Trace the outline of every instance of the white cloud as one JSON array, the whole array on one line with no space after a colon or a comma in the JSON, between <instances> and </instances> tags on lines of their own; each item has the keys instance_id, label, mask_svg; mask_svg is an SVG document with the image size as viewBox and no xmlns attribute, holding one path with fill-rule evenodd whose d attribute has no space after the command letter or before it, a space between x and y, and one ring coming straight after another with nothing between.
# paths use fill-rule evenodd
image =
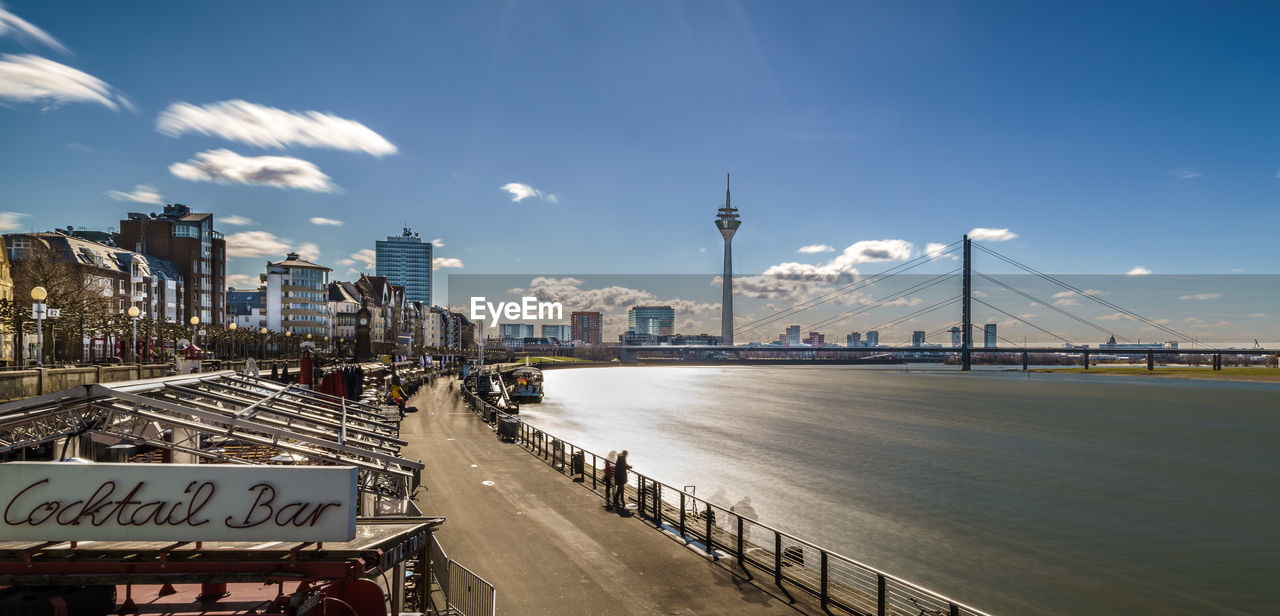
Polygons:
<instances>
[{"instance_id":1,"label":"white cloud","mask_svg":"<svg viewBox=\"0 0 1280 616\"><path fill-rule=\"evenodd\" d=\"M810 244L797 249L796 253L804 253L808 254L830 252L835 252L834 248L825 244Z\"/></svg>"},{"instance_id":2,"label":"white cloud","mask_svg":"<svg viewBox=\"0 0 1280 616\"><path fill-rule=\"evenodd\" d=\"M1186 180L1201 177L1203 174L1197 171L1192 167L1182 167L1170 173L1179 179Z\"/></svg>"},{"instance_id":3,"label":"white cloud","mask_svg":"<svg viewBox=\"0 0 1280 616\"><path fill-rule=\"evenodd\" d=\"M315 262L319 259L320 251L317 245L313 243L305 243L293 249L301 259L306 261Z\"/></svg>"},{"instance_id":4,"label":"white cloud","mask_svg":"<svg viewBox=\"0 0 1280 616\"><path fill-rule=\"evenodd\" d=\"M233 287L238 287L244 285L250 285L258 279L254 276L243 274L231 274L226 276L226 285Z\"/></svg>"},{"instance_id":5,"label":"white cloud","mask_svg":"<svg viewBox=\"0 0 1280 616\"><path fill-rule=\"evenodd\" d=\"M29 216L29 214L13 212L0 212L0 231L12 231L19 228L21 219Z\"/></svg>"},{"instance_id":6,"label":"white cloud","mask_svg":"<svg viewBox=\"0 0 1280 616\"><path fill-rule=\"evenodd\" d=\"M970 240L981 241L991 241L995 242L1011 240L1019 236L1015 233L1011 232L1008 228L974 228L968 233Z\"/></svg>"},{"instance_id":7,"label":"white cloud","mask_svg":"<svg viewBox=\"0 0 1280 616\"><path fill-rule=\"evenodd\" d=\"M1137 319L1129 315L1119 312L1110 314L1097 317L1098 320L1116 321L1123 320L1132 321Z\"/></svg>"},{"instance_id":8,"label":"white cloud","mask_svg":"<svg viewBox=\"0 0 1280 616\"><path fill-rule=\"evenodd\" d=\"M464 268L463 262L460 259L456 258L434 257L431 269L436 270L443 268Z\"/></svg>"},{"instance_id":9,"label":"white cloud","mask_svg":"<svg viewBox=\"0 0 1280 616\"><path fill-rule=\"evenodd\" d=\"M224 224L235 226L244 226L253 224L252 220L242 216L236 215L229 215L221 218L220 222Z\"/></svg>"},{"instance_id":10,"label":"white cloud","mask_svg":"<svg viewBox=\"0 0 1280 616\"><path fill-rule=\"evenodd\" d=\"M359 122L316 111L288 111L240 100L229 100L198 106L183 102L172 104L159 114L156 123L156 131L175 138L185 133L198 133L258 147L282 149L293 145L369 153L379 157L397 153L397 148L383 137Z\"/></svg>"},{"instance_id":11,"label":"white cloud","mask_svg":"<svg viewBox=\"0 0 1280 616\"><path fill-rule=\"evenodd\" d=\"M341 226L345 223L339 220L321 217L313 217L308 220L313 224L323 226Z\"/></svg>"},{"instance_id":12,"label":"white cloud","mask_svg":"<svg viewBox=\"0 0 1280 616\"><path fill-rule=\"evenodd\" d=\"M227 255L233 257L245 257L282 256L291 251L290 245L268 231L246 231L225 236Z\"/></svg>"},{"instance_id":13,"label":"white cloud","mask_svg":"<svg viewBox=\"0 0 1280 616\"><path fill-rule=\"evenodd\" d=\"M1125 275L1132 276L1140 276L1152 274L1151 270L1150 270L1142 266L1136 266L1128 271Z\"/></svg>"},{"instance_id":14,"label":"white cloud","mask_svg":"<svg viewBox=\"0 0 1280 616\"><path fill-rule=\"evenodd\" d=\"M132 104L116 89L96 77L60 63L29 54L18 55L0 54L0 97L22 102L39 102L47 109L57 108L69 102L98 103L116 112L121 106L133 110Z\"/></svg>"},{"instance_id":15,"label":"white cloud","mask_svg":"<svg viewBox=\"0 0 1280 616\"><path fill-rule=\"evenodd\" d=\"M500 190L506 191L512 195L512 201L517 203L527 198L535 197L543 199L553 204L559 202L559 197L554 194L547 194L540 190L523 183L511 182L500 187Z\"/></svg>"},{"instance_id":16,"label":"white cloud","mask_svg":"<svg viewBox=\"0 0 1280 616\"><path fill-rule=\"evenodd\" d=\"M0 5L0 37L7 36L11 34L20 40L29 39L42 44L65 54L70 54L69 50L55 38L36 26L26 21L5 9L3 5Z\"/></svg>"},{"instance_id":17,"label":"white cloud","mask_svg":"<svg viewBox=\"0 0 1280 616\"><path fill-rule=\"evenodd\" d=\"M949 254L943 255L942 253L947 250L948 246L949 245L941 243L931 242L926 244L926 247L923 254L930 256L933 261L939 258L948 258L952 260L957 260L960 258L954 254Z\"/></svg>"},{"instance_id":18,"label":"white cloud","mask_svg":"<svg viewBox=\"0 0 1280 616\"><path fill-rule=\"evenodd\" d=\"M368 271L376 268L376 252L371 249L361 249L351 255L350 259L345 259L338 261L339 264L346 265L352 265L357 262L362 263Z\"/></svg>"},{"instance_id":19,"label":"white cloud","mask_svg":"<svg viewBox=\"0 0 1280 616\"><path fill-rule=\"evenodd\" d=\"M169 166L170 172L177 177L193 181L208 181L220 183L235 183L307 190L318 192L333 192L337 190L331 179L310 162L292 157L274 156L246 157L226 149L217 149L199 153L185 163L175 163Z\"/></svg>"},{"instance_id":20,"label":"white cloud","mask_svg":"<svg viewBox=\"0 0 1280 616\"><path fill-rule=\"evenodd\" d=\"M1059 306L1078 306L1080 305L1078 300L1073 298L1065 298L1063 299L1059 299L1053 302L1054 305Z\"/></svg>"},{"instance_id":21,"label":"white cloud","mask_svg":"<svg viewBox=\"0 0 1280 616\"><path fill-rule=\"evenodd\" d=\"M441 248L445 247L445 241L441 238L436 238L430 241L434 248Z\"/></svg>"},{"instance_id":22,"label":"white cloud","mask_svg":"<svg viewBox=\"0 0 1280 616\"><path fill-rule=\"evenodd\" d=\"M1204 300L1217 299L1222 297L1222 293L1201 293L1197 294L1191 294L1179 296L1179 300Z\"/></svg>"},{"instance_id":23,"label":"white cloud","mask_svg":"<svg viewBox=\"0 0 1280 616\"><path fill-rule=\"evenodd\" d=\"M159 194L155 188L147 185L135 185L133 192L127 192L116 190L111 190L104 193L109 197L118 201L131 201L140 203L163 204L163 197Z\"/></svg>"},{"instance_id":24,"label":"white cloud","mask_svg":"<svg viewBox=\"0 0 1280 616\"><path fill-rule=\"evenodd\" d=\"M1251 318L1267 318L1268 315L1264 313L1251 313L1253 314L1245 315Z\"/></svg>"},{"instance_id":25,"label":"white cloud","mask_svg":"<svg viewBox=\"0 0 1280 616\"><path fill-rule=\"evenodd\" d=\"M908 260L914 247L911 243L901 239L886 239L884 240L867 240L856 242L845 249L842 253L825 264L817 265L789 262L771 266L763 272L763 276L773 276L796 280L817 280L834 281L842 276L849 276L858 274L855 264L870 262Z\"/></svg>"},{"instance_id":26,"label":"white cloud","mask_svg":"<svg viewBox=\"0 0 1280 616\"><path fill-rule=\"evenodd\" d=\"M700 247L698 250L699 253L707 253L707 248L703 247Z\"/></svg>"}]
</instances>

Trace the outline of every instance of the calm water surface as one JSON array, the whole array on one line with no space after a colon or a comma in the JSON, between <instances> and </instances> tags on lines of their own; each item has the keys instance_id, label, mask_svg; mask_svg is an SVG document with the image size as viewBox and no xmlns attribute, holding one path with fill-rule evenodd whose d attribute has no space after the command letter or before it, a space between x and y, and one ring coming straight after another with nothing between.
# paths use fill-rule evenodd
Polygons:
<instances>
[{"instance_id":1,"label":"calm water surface","mask_svg":"<svg viewBox=\"0 0 1280 616\"><path fill-rule=\"evenodd\" d=\"M521 408L526 421L592 451L629 449L636 469L674 486L697 485L697 494L730 505L747 496L762 521L995 614L1278 614L1280 603L1272 594L1280 567L1280 385L1035 374L884 370L838 367L643 367L546 371L546 402Z\"/></svg>"}]
</instances>

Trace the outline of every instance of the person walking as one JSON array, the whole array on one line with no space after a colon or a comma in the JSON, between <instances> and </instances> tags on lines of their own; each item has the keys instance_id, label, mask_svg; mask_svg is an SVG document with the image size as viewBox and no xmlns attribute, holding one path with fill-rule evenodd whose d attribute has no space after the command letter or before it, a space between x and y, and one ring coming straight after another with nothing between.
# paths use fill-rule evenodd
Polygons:
<instances>
[{"instance_id":1,"label":"person walking","mask_svg":"<svg viewBox=\"0 0 1280 616\"><path fill-rule=\"evenodd\" d=\"M614 507L622 514L625 510L625 495L628 479L628 472L630 468L628 461L628 450L622 450L618 456L614 470L614 482L615 486L613 498Z\"/></svg>"}]
</instances>

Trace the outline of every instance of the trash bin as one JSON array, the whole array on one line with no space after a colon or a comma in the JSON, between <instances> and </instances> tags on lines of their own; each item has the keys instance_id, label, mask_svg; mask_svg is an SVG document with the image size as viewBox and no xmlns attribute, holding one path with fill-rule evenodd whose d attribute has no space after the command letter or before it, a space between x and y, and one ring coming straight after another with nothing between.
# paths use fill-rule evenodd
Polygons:
<instances>
[{"instance_id":1,"label":"trash bin","mask_svg":"<svg viewBox=\"0 0 1280 616\"><path fill-rule=\"evenodd\" d=\"M502 416L499 421L497 427L497 434L499 439L505 442L513 442L518 439L519 427L519 422L516 418L508 416Z\"/></svg>"},{"instance_id":2,"label":"trash bin","mask_svg":"<svg viewBox=\"0 0 1280 616\"><path fill-rule=\"evenodd\" d=\"M571 457L571 472L576 482L582 482L585 478L585 455L583 451L575 451Z\"/></svg>"}]
</instances>

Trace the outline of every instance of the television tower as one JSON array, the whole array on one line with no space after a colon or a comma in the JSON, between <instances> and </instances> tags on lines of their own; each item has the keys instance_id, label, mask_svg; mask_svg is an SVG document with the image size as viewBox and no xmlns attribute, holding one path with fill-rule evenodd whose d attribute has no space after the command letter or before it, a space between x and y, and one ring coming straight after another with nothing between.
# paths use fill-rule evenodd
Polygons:
<instances>
[{"instance_id":1,"label":"television tower","mask_svg":"<svg viewBox=\"0 0 1280 616\"><path fill-rule=\"evenodd\" d=\"M726 174L726 196L724 206L719 209L715 223L724 240L724 266L722 292L722 345L733 346L733 306L731 241L740 224L738 217L737 209L732 207L730 198L729 181L729 174Z\"/></svg>"}]
</instances>

